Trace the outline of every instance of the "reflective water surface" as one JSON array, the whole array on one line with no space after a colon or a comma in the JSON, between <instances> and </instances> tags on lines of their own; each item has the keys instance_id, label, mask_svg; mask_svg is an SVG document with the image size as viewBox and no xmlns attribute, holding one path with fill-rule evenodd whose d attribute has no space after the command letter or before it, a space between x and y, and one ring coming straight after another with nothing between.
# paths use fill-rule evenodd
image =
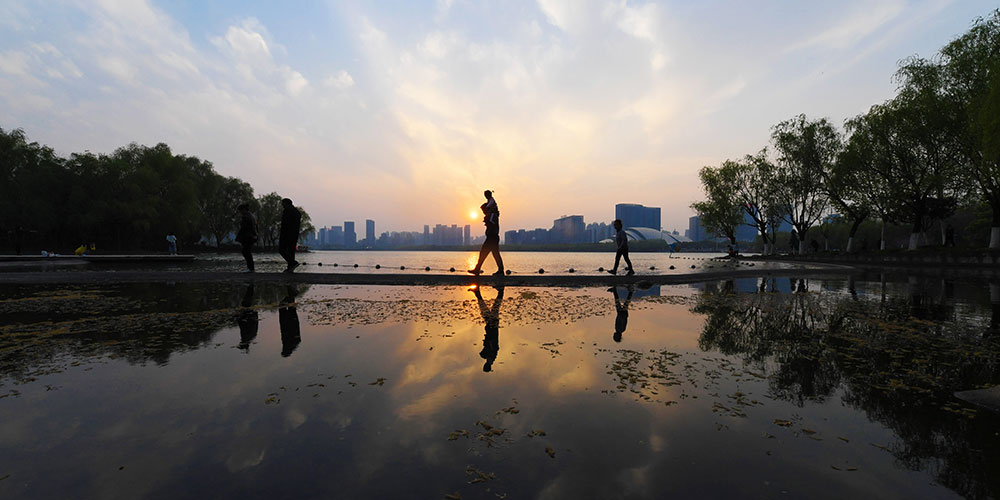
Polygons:
<instances>
[{"instance_id":1,"label":"reflective water surface","mask_svg":"<svg viewBox=\"0 0 1000 500\"><path fill-rule=\"evenodd\" d=\"M991 302L989 282L875 275L813 279L751 279L678 287L596 289L327 286L155 284L99 287L0 287L0 498L169 498L199 496L219 498L491 498L818 497L1000 497L1000 417L959 402L952 392L1000 384L1000 304Z\"/></svg>"}]
</instances>

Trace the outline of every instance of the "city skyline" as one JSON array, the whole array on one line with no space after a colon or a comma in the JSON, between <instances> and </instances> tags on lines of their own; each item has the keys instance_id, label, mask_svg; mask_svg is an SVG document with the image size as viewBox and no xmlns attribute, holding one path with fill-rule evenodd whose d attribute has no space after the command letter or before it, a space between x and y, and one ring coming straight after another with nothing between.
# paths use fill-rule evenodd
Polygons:
<instances>
[{"instance_id":1,"label":"city skyline","mask_svg":"<svg viewBox=\"0 0 1000 500\"><path fill-rule=\"evenodd\" d=\"M771 126L800 112L840 124L893 94L896 62L913 54L928 57L996 5L983 1L853 1L828 4L718 2L704 5L679 2L570 2L555 0L495 4L444 0L408 3L300 2L292 9L266 2L33 2L13 0L0 5L0 128L23 128L30 137L63 153L78 151L108 152L130 143L168 143L174 151L211 161L220 173L248 180L260 194L275 191L292 198L318 221L374 218L391 231L420 226L422 220L475 220L483 189L494 189L506 228L546 227L553 214L577 214L600 221L614 198L626 197L640 204L662 207L665 228L684 228L692 202L703 197L696 174L701 167L755 152L767 144ZM370 203L371 213L356 213Z\"/></svg>"}]
</instances>

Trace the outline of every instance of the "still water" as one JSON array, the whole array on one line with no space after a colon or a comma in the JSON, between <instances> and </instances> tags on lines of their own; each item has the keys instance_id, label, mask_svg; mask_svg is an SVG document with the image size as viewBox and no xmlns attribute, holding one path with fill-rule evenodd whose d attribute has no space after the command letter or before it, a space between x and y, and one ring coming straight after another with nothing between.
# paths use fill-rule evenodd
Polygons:
<instances>
[{"instance_id":1,"label":"still water","mask_svg":"<svg viewBox=\"0 0 1000 500\"><path fill-rule=\"evenodd\" d=\"M1000 305L990 303L989 284L916 277L862 276L806 280L754 279L652 289L400 287L163 284L91 287L0 287L0 498L547 498L778 497L987 498L1000 496L1000 417L956 401L952 392L1000 383Z\"/></svg>"}]
</instances>

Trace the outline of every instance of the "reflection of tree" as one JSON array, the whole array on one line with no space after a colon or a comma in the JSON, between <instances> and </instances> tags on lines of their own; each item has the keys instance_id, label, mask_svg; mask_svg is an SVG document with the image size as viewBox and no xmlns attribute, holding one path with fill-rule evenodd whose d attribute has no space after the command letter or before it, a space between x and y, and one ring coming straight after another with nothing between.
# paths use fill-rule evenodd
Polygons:
<instances>
[{"instance_id":1,"label":"reflection of tree","mask_svg":"<svg viewBox=\"0 0 1000 500\"><path fill-rule=\"evenodd\" d=\"M698 345L704 350L717 350L725 354L739 356L759 369L767 371L776 370L770 377L772 396L797 401L800 405L806 400L821 400L829 395L840 382L838 374L819 355L818 349L822 345L816 333L818 323L824 320L821 309L815 300L816 295L803 293L787 294L760 293L754 294L733 294L731 282L725 282L721 288L707 286L694 308L694 312L708 315ZM805 285L803 280L797 287L804 290Z\"/></svg>"},{"instance_id":2,"label":"reflection of tree","mask_svg":"<svg viewBox=\"0 0 1000 500\"><path fill-rule=\"evenodd\" d=\"M69 363L107 358L123 359L132 364L166 364L173 354L201 348L212 343L213 336L222 329L240 325L249 310L256 316L257 309L276 307L286 291L282 285L262 284L252 287L238 283L218 284L148 284L124 285L95 290L67 289L63 295L48 288L31 288L23 291L29 300L12 300L5 309L33 307L60 311L47 322L51 315L13 311L12 315L22 322L3 326L0 338L0 379L26 380L35 375L60 370Z\"/></svg>"},{"instance_id":3,"label":"reflection of tree","mask_svg":"<svg viewBox=\"0 0 1000 500\"><path fill-rule=\"evenodd\" d=\"M967 410L953 403L952 392L1000 382L1000 340L987 334L991 311L984 305L973 314L957 310L951 297L953 289L937 281L912 280L904 286L887 288L885 297L847 293L733 294L727 284L706 287L693 310L706 316L699 347L737 356L766 373L771 394L800 405L830 397L842 386L844 402L864 412L868 418L892 428L899 440L889 448L901 465L911 468L931 468L939 481L960 494L973 497L995 497L1000 495L1000 481L988 475L1000 460L1000 442L996 433L996 417L981 413L972 421ZM793 290L809 288L794 286Z\"/></svg>"}]
</instances>

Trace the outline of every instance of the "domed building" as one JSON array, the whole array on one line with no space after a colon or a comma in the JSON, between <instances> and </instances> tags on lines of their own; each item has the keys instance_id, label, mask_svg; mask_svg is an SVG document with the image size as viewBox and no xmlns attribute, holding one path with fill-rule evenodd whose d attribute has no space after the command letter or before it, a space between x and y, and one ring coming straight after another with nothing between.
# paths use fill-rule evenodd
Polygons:
<instances>
[{"instance_id":1,"label":"domed building","mask_svg":"<svg viewBox=\"0 0 1000 500\"><path fill-rule=\"evenodd\" d=\"M669 245L677 243L682 243L691 242L690 238L668 231L661 231L656 229L645 227L628 227L623 230L630 241L646 241L663 240ZM614 238L610 238L601 241L601 243L614 243Z\"/></svg>"}]
</instances>

